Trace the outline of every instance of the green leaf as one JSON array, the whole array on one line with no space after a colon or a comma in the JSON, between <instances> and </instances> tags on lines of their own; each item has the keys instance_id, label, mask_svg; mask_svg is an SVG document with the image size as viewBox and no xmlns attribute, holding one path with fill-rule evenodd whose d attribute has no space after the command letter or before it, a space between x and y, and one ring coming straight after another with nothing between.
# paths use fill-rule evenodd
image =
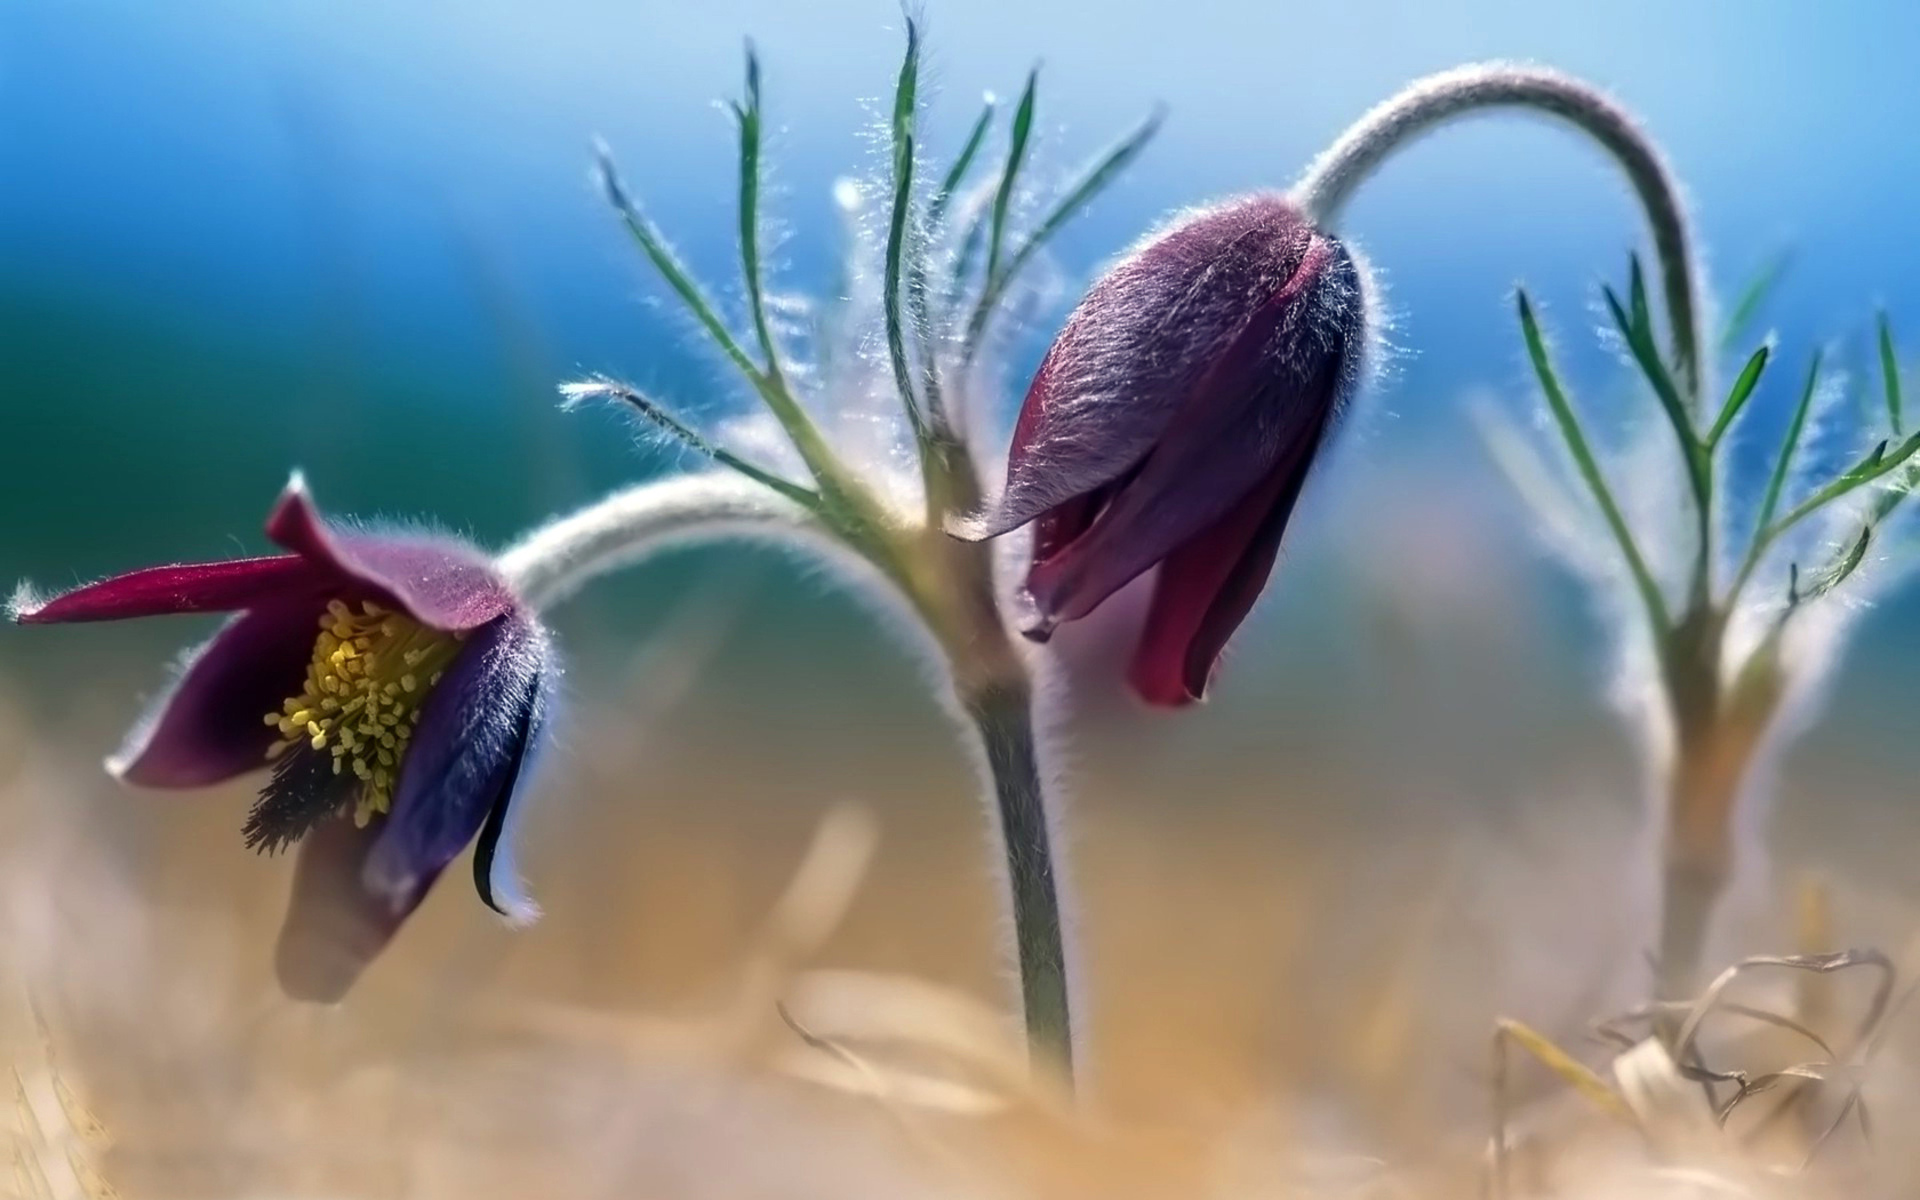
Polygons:
<instances>
[{"instance_id":1,"label":"green leaf","mask_svg":"<svg viewBox=\"0 0 1920 1200\"><path fill-rule=\"evenodd\" d=\"M1770 357L1770 349L1763 345L1750 358L1735 382L1718 418L1706 439L1706 444L1709 450L1716 447L1751 396Z\"/></svg>"},{"instance_id":2,"label":"green leaf","mask_svg":"<svg viewBox=\"0 0 1920 1200\"><path fill-rule=\"evenodd\" d=\"M766 314L758 242L759 229L757 208L760 174L760 155L762 135L760 67L751 41L745 48L746 74L745 102L733 106L739 130L739 237L743 273L752 323L765 360L765 373L778 387L782 376L777 350Z\"/></svg>"},{"instance_id":3,"label":"green leaf","mask_svg":"<svg viewBox=\"0 0 1920 1200\"><path fill-rule=\"evenodd\" d=\"M779 378L762 371L751 360L704 293L658 231L633 202L619 178L607 147L597 146L597 166L603 190L629 232L659 274L731 362L744 374L780 424L818 481L836 495L844 493L844 470L810 419Z\"/></svg>"},{"instance_id":4,"label":"green leaf","mask_svg":"<svg viewBox=\"0 0 1920 1200\"><path fill-rule=\"evenodd\" d=\"M929 202L927 218L928 236L936 236L944 221L946 210L966 177L983 143L996 110L995 100L989 97L939 188Z\"/></svg>"},{"instance_id":5,"label":"green leaf","mask_svg":"<svg viewBox=\"0 0 1920 1200\"><path fill-rule=\"evenodd\" d=\"M902 264L907 248L911 212L917 82L919 63L918 27L909 19L907 23L907 46L898 77L892 119L892 204L885 258L883 302L887 344L896 385L917 443L925 445L928 429L915 394L906 348L901 310L902 294Z\"/></svg>"},{"instance_id":6,"label":"green leaf","mask_svg":"<svg viewBox=\"0 0 1920 1200\"><path fill-rule=\"evenodd\" d=\"M1874 530L1866 525L1839 562L1817 576L1813 588L1802 596L1803 600L1814 599L1826 594L1845 581L1862 564Z\"/></svg>"},{"instance_id":7,"label":"green leaf","mask_svg":"<svg viewBox=\"0 0 1920 1200\"><path fill-rule=\"evenodd\" d=\"M1822 363L1822 353L1816 350L1810 365L1805 384L1779 451L1760 507L1757 532L1765 530L1772 520L1816 394Z\"/></svg>"},{"instance_id":8,"label":"green leaf","mask_svg":"<svg viewBox=\"0 0 1920 1200\"><path fill-rule=\"evenodd\" d=\"M584 383L564 385L561 390L568 407L596 397L622 401L641 416L683 444L718 464L733 470L810 509L818 510L822 500L817 493L764 470L712 442L657 401L629 385L608 379L597 379Z\"/></svg>"},{"instance_id":9,"label":"green leaf","mask_svg":"<svg viewBox=\"0 0 1920 1200\"><path fill-rule=\"evenodd\" d=\"M986 274L987 285L991 286L998 273L1007 221L1019 174L1026 156L1034 114L1038 69L1034 68L1030 73L1015 111L1011 127L1008 157L1000 179L992 206L987 245Z\"/></svg>"},{"instance_id":10,"label":"green leaf","mask_svg":"<svg viewBox=\"0 0 1920 1200\"><path fill-rule=\"evenodd\" d=\"M619 178L608 149L602 144L597 149L597 167L604 193L630 234L659 274L726 356L757 386L763 382L760 372L728 329L713 305L672 250L656 227L639 211Z\"/></svg>"},{"instance_id":11,"label":"green leaf","mask_svg":"<svg viewBox=\"0 0 1920 1200\"><path fill-rule=\"evenodd\" d=\"M988 215L984 209L975 214L969 223L956 251L944 301L949 311L958 305L984 241Z\"/></svg>"},{"instance_id":12,"label":"green leaf","mask_svg":"<svg viewBox=\"0 0 1920 1200\"><path fill-rule=\"evenodd\" d=\"M1629 289L1631 308L1631 337L1642 337L1652 344L1652 323L1643 270L1637 253L1630 256L1630 278Z\"/></svg>"},{"instance_id":13,"label":"green leaf","mask_svg":"<svg viewBox=\"0 0 1920 1200\"><path fill-rule=\"evenodd\" d=\"M1156 108L1137 126L1096 157L1067 188L997 275L989 274L967 328L965 356L970 359L976 351L989 319L1007 289L1033 257L1077 212L1113 182L1136 159L1164 123L1165 111Z\"/></svg>"},{"instance_id":14,"label":"green leaf","mask_svg":"<svg viewBox=\"0 0 1920 1200\"><path fill-rule=\"evenodd\" d=\"M952 435L942 399L932 306L929 299L928 264L929 244L941 234L949 204L966 175L983 142L996 108L990 96L958 155L927 207L922 240L906 268L907 306L922 356L922 385L924 389L928 423L935 439L951 440ZM979 227L977 219L969 234L977 234Z\"/></svg>"},{"instance_id":15,"label":"green leaf","mask_svg":"<svg viewBox=\"0 0 1920 1200\"><path fill-rule=\"evenodd\" d=\"M1679 446L1696 504L1705 513L1710 503L1710 485L1708 460L1704 445L1696 434L1686 407L1654 344L1645 306L1644 283L1635 260L1632 287L1634 315L1630 317L1611 288L1603 288L1603 295L1612 317L1633 356L1645 375L1670 423Z\"/></svg>"},{"instance_id":16,"label":"green leaf","mask_svg":"<svg viewBox=\"0 0 1920 1200\"><path fill-rule=\"evenodd\" d=\"M1886 403L1891 429L1897 435L1902 431L1902 407L1901 386L1897 361L1888 317L1883 310L1878 317L1878 346Z\"/></svg>"},{"instance_id":17,"label":"green leaf","mask_svg":"<svg viewBox=\"0 0 1920 1200\"><path fill-rule=\"evenodd\" d=\"M1916 433L1890 452L1886 441L1882 441L1864 458L1790 511L1777 522L1772 531L1774 536L1784 532L1801 520L1836 500L1896 469L1920 450L1920 433Z\"/></svg>"},{"instance_id":18,"label":"green leaf","mask_svg":"<svg viewBox=\"0 0 1920 1200\"><path fill-rule=\"evenodd\" d=\"M1722 333L1721 350L1726 353L1746 339L1750 328L1765 302L1777 287L1791 262L1791 253L1783 249L1772 256L1749 282L1732 305Z\"/></svg>"},{"instance_id":19,"label":"green leaf","mask_svg":"<svg viewBox=\"0 0 1920 1200\"><path fill-rule=\"evenodd\" d=\"M1764 492L1747 552L1729 588L1726 603L1733 604L1757 567L1766 550L1780 531L1774 527L1773 520L1817 391L1823 356L1817 349L1811 361L1805 383L1777 455Z\"/></svg>"},{"instance_id":20,"label":"green leaf","mask_svg":"<svg viewBox=\"0 0 1920 1200\"><path fill-rule=\"evenodd\" d=\"M1522 289L1517 296L1518 311L1529 356L1558 428L1580 474L1594 498L1628 566L1657 637L1670 628L1665 602L1614 498L1550 360L1527 294Z\"/></svg>"}]
</instances>

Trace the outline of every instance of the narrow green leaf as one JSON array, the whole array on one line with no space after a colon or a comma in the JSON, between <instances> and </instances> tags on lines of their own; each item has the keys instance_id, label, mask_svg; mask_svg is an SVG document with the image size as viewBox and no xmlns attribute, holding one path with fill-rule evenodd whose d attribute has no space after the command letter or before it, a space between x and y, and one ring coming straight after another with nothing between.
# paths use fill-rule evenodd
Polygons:
<instances>
[{"instance_id":1,"label":"narrow green leaf","mask_svg":"<svg viewBox=\"0 0 1920 1200\"><path fill-rule=\"evenodd\" d=\"M937 236L951 201L965 179L983 143L996 111L995 101L989 97L938 190L929 201L927 216L928 237Z\"/></svg>"},{"instance_id":2,"label":"narrow green leaf","mask_svg":"<svg viewBox=\"0 0 1920 1200\"><path fill-rule=\"evenodd\" d=\"M1871 526L1861 528L1859 536L1837 565L1817 579L1813 589L1805 598L1810 599L1826 594L1845 581L1862 563L1873 533Z\"/></svg>"},{"instance_id":3,"label":"narrow green leaf","mask_svg":"<svg viewBox=\"0 0 1920 1200\"><path fill-rule=\"evenodd\" d=\"M1005 269L996 276L989 276L968 325L964 354L969 360L976 351L989 320L1008 287L1033 257L1079 210L1113 182L1137 158L1158 131L1165 118L1164 110L1156 109L1135 128L1097 156L1066 190L1008 261Z\"/></svg>"},{"instance_id":4,"label":"narrow green leaf","mask_svg":"<svg viewBox=\"0 0 1920 1200\"><path fill-rule=\"evenodd\" d=\"M638 209L620 180L607 147L597 146L597 165L603 191L633 238L655 269L726 356L758 387L764 382L758 369L728 329L712 303L679 260L658 230Z\"/></svg>"},{"instance_id":5,"label":"narrow green leaf","mask_svg":"<svg viewBox=\"0 0 1920 1200\"><path fill-rule=\"evenodd\" d=\"M1883 310L1878 317L1878 346L1886 403L1891 429L1897 435L1902 431L1902 408L1901 385L1895 350L1888 317Z\"/></svg>"},{"instance_id":6,"label":"narrow green leaf","mask_svg":"<svg viewBox=\"0 0 1920 1200\"><path fill-rule=\"evenodd\" d=\"M1652 343L1652 322L1642 266L1637 253L1630 256L1630 280L1629 291L1631 307L1631 324L1632 336L1645 338Z\"/></svg>"},{"instance_id":7,"label":"narrow green leaf","mask_svg":"<svg viewBox=\"0 0 1920 1200\"><path fill-rule=\"evenodd\" d=\"M745 47L745 101L733 105L739 131L739 237L743 274L751 318L765 362L765 375L774 385L784 387L777 349L766 313L758 242L759 228L757 208L760 176L760 155L762 134L760 69L755 49L750 40Z\"/></svg>"},{"instance_id":8,"label":"narrow green leaf","mask_svg":"<svg viewBox=\"0 0 1920 1200\"><path fill-rule=\"evenodd\" d=\"M947 309L951 310L957 307L964 292L974 264L978 258L985 239L985 233L988 222L988 212L984 208L972 217L956 251L947 288L945 303Z\"/></svg>"},{"instance_id":9,"label":"narrow green leaf","mask_svg":"<svg viewBox=\"0 0 1920 1200\"><path fill-rule=\"evenodd\" d=\"M561 390L568 407L594 398L609 398L623 402L644 418L689 448L719 464L735 471L808 508L818 510L821 497L810 489L793 483L742 459L711 441L660 403L630 385L607 379L597 379L583 383L564 385Z\"/></svg>"},{"instance_id":10,"label":"narrow green leaf","mask_svg":"<svg viewBox=\"0 0 1920 1200\"><path fill-rule=\"evenodd\" d=\"M1528 297L1523 289L1517 296L1518 310L1528 353L1556 424L1581 476L1589 488L1626 562L1657 637L1670 628L1665 602L1629 529L1553 368Z\"/></svg>"},{"instance_id":11,"label":"narrow green leaf","mask_svg":"<svg viewBox=\"0 0 1920 1200\"><path fill-rule=\"evenodd\" d=\"M1644 283L1640 278L1636 260L1633 284L1635 315L1630 317L1611 288L1603 288L1603 296L1618 329L1652 388L1673 430L1686 468L1693 497L1701 512L1705 512L1710 504L1710 483L1705 446L1698 437L1687 409L1652 340L1651 325L1646 321Z\"/></svg>"},{"instance_id":12,"label":"narrow green leaf","mask_svg":"<svg viewBox=\"0 0 1920 1200\"><path fill-rule=\"evenodd\" d=\"M1778 616L1771 636L1777 637L1784 629L1791 617L1806 604L1830 593L1846 581L1862 564L1874 532L1874 524L1868 523L1862 527L1857 537L1853 539L1822 568L1813 574L1811 582L1803 585L1803 578L1797 563L1790 566L1787 606Z\"/></svg>"},{"instance_id":13,"label":"narrow green leaf","mask_svg":"<svg viewBox=\"0 0 1920 1200\"><path fill-rule=\"evenodd\" d=\"M1816 394L1822 362L1822 353L1816 350L1809 368L1805 384L1779 451L1763 497L1758 519L1758 529L1763 532L1772 520Z\"/></svg>"},{"instance_id":14,"label":"narrow green leaf","mask_svg":"<svg viewBox=\"0 0 1920 1200\"><path fill-rule=\"evenodd\" d=\"M951 437L942 397L932 305L930 301L928 275L931 243L941 235L949 206L975 158L989 128L996 108L990 96L958 155L927 207L921 243L914 246L906 270L907 305L922 357L921 371L927 422L936 439ZM969 234L977 234L979 227L977 219Z\"/></svg>"},{"instance_id":15,"label":"narrow green leaf","mask_svg":"<svg viewBox=\"0 0 1920 1200\"><path fill-rule=\"evenodd\" d=\"M1822 351L1816 350L1809 367L1805 383L1777 455L1764 492L1747 552L1729 588L1726 603L1730 606L1735 602L1778 532L1772 523L1816 394L1823 358Z\"/></svg>"},{"instance_id":16,"label":"narrow green leaf","mask_svg":"<svg viewBox=\"0 0 1920 1200\"><path fill-rule=\"evenodd\" d=\"M1920 433L1916 433L1890 452L1887 448L1888 442L1882 441L1866 457L1783 516L1773 528L1773 536L1777 536L1816 511L1896 469L1920 450Z\"/></svg>"},{"instance_id":17,"label":"narrow green leaf","mask_svg":"<svg viewBox=\"0 0 1920 1200\"><path fill-rule=\"evenodd\" d=\"M1750 358L1735 382L1717 420L1706 439L1708 450L1715 448L1750 398L1769 359L1770 349L1763 345Z\"/></svg>"},{"instance_id":18,"label":"narrow green leaf","mask_svg":"<svg viewBox=\"0 0 1920 1200\"><path fill-rule=\"evenodd\" d=\"M654 226L635 205L620 180L606 146L597 146L597 165L604 192L632 236L656 270L727 357L752 384L822 486L837 495L844 491L845 471L810 419L779 378L766 374L754 364L712 304Z\"/></svg>"},{"instance_id":19,"label":"narrow green leaf","mask_svg":"<svg viewBox=\"0 0 1920 1200\"><path fill-rule=\"evenodd\" d=\"M1764 304L1779 284L1791 262L1791 253L1783 249L1772 256L1749 282L1736 299L1726 320L1721 339L1721 350L1726 352L1747 339L1748 332Z\"/></svg>"},{"instance_id":20,"label":"narrow green leaf","mask_svg":"<svg viewBox=\"0 0 1920 1200\"><path fill-rule=\"evenodd\" d=\"M992 206L987 245L986 274L987 286L991 287L999 269L1007 221L1019 174L1026 156L1034 114L1038 69L1034 68L1030 73L1015 111L1010 132L1009 151Z\"/></svg>"},{"instance_id":21,"label":"narrow green leaf","mask_svg":"<svg viewBox=\"0 0 1920 1200\"><path fill-rule=\"evenodd\" d=\"M912 195L915 111L919 60L918 29L912 20L907 21L907 47L898 78L892 120L892 205L885 259L883 303L888 351L897 388L917 444L925 445L928 429L915 393L905 342L902 315L902 263L907 251Z\"/></svg>"}]
</instances>

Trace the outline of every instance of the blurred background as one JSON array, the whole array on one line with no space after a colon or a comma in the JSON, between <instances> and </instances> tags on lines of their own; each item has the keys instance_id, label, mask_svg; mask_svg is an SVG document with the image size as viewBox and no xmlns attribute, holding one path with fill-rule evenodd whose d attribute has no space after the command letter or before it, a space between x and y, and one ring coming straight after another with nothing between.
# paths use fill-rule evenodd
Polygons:
<instances>
[{"instance_id":1,"label":"blurred background","mask_svg":"<svg viewBox=\"0 0 1920 1200\"><path fill-rule=\"evenodd\" d=\"M720 99L738 93L742 37L763 56L781 289L830 288L840 248L833 182L877 168L872 118L896 71L903 21L887 0L462 3L7 0L0 31L0 577L56 588L142 563L258 549L264 508L295 466L333 511L431 518L493 545L614 485L685 467L605 412L560 413L555 384L604 370L712 419L743 410L743 392L669 305L587 179L591 138L604 136L649 211L713 288L734 304L734 138ZM1162 1054L1218 1059L1210 1086L1254 1092L1303 1037L1278 1019L1302 949L1343 980L1383 978L1412 903L1454 914L1510 911L1502 979L1459 1004L1463 1030L1504 1004L1554 1013L1644 944L1639 777L1629 737L1607 704L1615 648L1580 587L1544 555L1466 417L1475 397L1533 412L1510 298L1519 281L1539 297L1596 427L1621 436L1651 418L1596 335L1595 297L1642 241L1638 213L1605 160L1561 129L1494 116L1448 130L1404 155L1358 196L1345 225L1386 283L1393 352L1307 496L1268 598L1238 639L1210 705L1176 717L1138 713L1096 670L1072 698L1071 822L1096 1014L1118 1095L1152 1106ZM1912 346L1920 336L1920 247L1911 218L1920 144L1907 135L1920 10L1902 3L1738 4L1308 3L928 0L929 145L951 155L987 92L1009 99L1040 63L1038 178L1059 180L1158 102L1170 119L1137 167L1053 243L1065 287L1006 363L1007 411L1082 280L1172 207L1287 182L1351 120L1415 75L1485 57L1534 59L1601 83L1643 117L1688 185L1722 300L1783 251L1792 262L1763 319L1781 338L1753 427L1777 430L1814 346L1865 372L1876 306ZM833 952L840 962L917 973L999 998L995 894L967 768L911 662L844 596L774 554L729 548L680 554L598 588L560 614L571 714L524 856L549 920L519 936L497 930L460 884L444 887L368 982L374 995L457 960L484 994L534 994L616 1008L692 1003L752 926L827 803L848 798L875 809L884 832L872 879ZM93 773L196 622L4 631L0 667L18 753L61 782L39 800L114 852L112 875L157 910L236 916L235 988L261 990L286 865L246 855L236 834L247 792L156 797L117 792ZM1840 872L1863 893L1912 893L1914 594L1867 617L1823 721L1789 751L1764 834L1782 871Z\"/></svg>"}]
</instances>

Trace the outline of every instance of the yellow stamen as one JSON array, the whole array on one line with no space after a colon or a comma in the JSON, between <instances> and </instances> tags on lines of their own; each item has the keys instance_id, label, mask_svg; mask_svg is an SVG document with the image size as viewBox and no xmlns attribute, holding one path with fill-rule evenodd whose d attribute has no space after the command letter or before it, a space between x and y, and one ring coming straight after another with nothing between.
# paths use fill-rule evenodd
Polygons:
<instances>
[{"instance_id":1,"label":"yellow stamen","mask_svg":"<svg viewBox=\"0 0 1920 1200\"><path fill-rule=\"evenodd\" d=\"M267 753L270 760L304 744L317 751L330 748L333 774L351 773L362 783L351 808L354 821L362 827L391 809L394 785L422 703L457 653L461 639L366 601L357 612L336 598L318 620L319 629L300 695L288 698L279 710L265 714L262 722L281 735Z\"/></svg>"}]
</instances>

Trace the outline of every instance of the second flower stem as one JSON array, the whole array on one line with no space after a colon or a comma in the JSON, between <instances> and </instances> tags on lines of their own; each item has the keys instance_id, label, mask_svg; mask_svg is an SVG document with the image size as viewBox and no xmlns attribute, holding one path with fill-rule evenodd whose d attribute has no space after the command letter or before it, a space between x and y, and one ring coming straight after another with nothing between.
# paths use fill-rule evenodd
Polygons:
<instances>
[{"instance_id":1,"label":"second flower stem","mask_svg":"<svg viewBox=\"0 0 1920 1200\"><path fill-rule=\"evenodd\" d=\"M1352 194L1391 154L1435 128L1470 113L1493 108L1525 109L1564 120L1592 138L1620 164L1645 210L1660 265L1662 285L1672 331L1672 349L1684 395L1696 406L1705 388L1700 306L1701 285L1693 254L1692 239L1678 183L1651 139L1630 114L1592 85L1554 71L1499 62L1470 65L1420 79L1365 114L1312 164L1290 195L1315 222L1331 226Z\"/></svg>"}]
</instances>

